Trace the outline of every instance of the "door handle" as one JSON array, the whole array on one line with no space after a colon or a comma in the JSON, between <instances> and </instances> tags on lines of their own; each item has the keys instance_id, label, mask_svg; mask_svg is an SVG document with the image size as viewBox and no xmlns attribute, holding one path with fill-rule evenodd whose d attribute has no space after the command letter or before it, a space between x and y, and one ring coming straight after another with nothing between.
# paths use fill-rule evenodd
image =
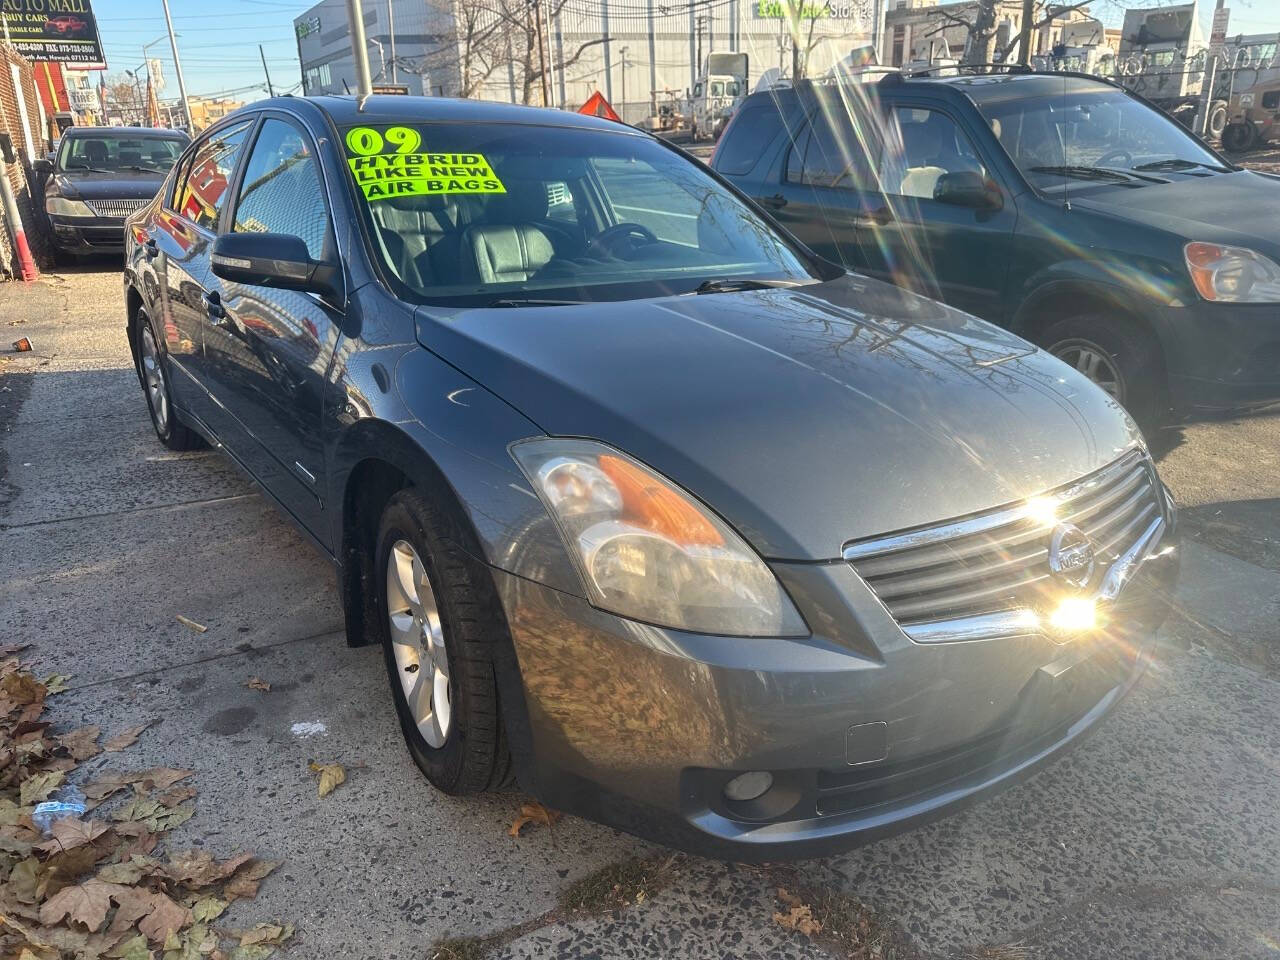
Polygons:
<instances>
[{"instance_id":1,"label":"door handle","mask_svg":"<svg viewBox=\"0 0 1280 960\"><path fill-rule=\"evenodd\" d=\"M216 291L209 291L204 294L202 299L206 310L209 316L219 321L225 320L227 315L226 311L221 302L220 294Z\"/></svg>"},{"instance_id":2,"label":"door handle","mask_svg":"<svg viewBox=\"0 0 1280 960\"><path fill-rule=\"evenodd\" d=\"M758 202L762 205L774 209L780 209L786 206L788 202L787 198L780 193L771 196L758 198Z\"/></svg>"},{"instance_id":3,"label":"door handle","mask_svg":"<svg viewBox=\"0 0 1280 960\"><path fill-rule=\"evenodd\" d=\"M855 226L870 226L872 225L883 226L889 223L894 219L891 210L886 206L882 206L874 211L863 213L855 218Z\"/></svg>"}]
</instances>

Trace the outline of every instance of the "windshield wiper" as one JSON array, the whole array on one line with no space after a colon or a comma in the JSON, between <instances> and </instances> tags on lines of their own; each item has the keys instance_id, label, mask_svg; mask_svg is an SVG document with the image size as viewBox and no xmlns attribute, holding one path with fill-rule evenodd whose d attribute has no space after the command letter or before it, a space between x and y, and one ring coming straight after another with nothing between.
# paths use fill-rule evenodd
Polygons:
<instances>
[{"instance_id":1,"label":"windshield wiper","mask_svg":"<svg viewBox=\"0 0 1280 960\"><path fill-rule=\"evenodd\" d=\"M1123 171L1108 168L1078 165L1057 165L1055 166L1037 166L1029 168L1030 172L1072 177L1088 180L1104 180L1110 182L1131 182L1135 180L1139 180L1151 182L1151 178L1144 177Z\"/></svg>"},{"instance_id":2,"label":"windshield wiper","mask_svg":"<svg viewBox=\"0 0 1280 960\"><path fill-rule=\"evenodd\" d=\"M1166 160L1155 161L1135 166L1131 169L1138 171L1175 171L1192 169L1198 167L1220 173L1231 172L1230 169L1219 165L1181 158L1171 158Z\"/></svg>"},{"instance_id":3,"label":"windshield wiper","mask_svg":"<svg viewBox=\"0 0 1280 960\"><path fill-rule=\"evenodd\" d=\"M586 301L555 299L507 298L499 298L490 302L485 306L502 308L559 306L580 304Z\"/></svg>"},{"instance_id":4,"label":"windshield wiper","mask_svg":"<svg viewBox=\"0 0 1280 960\"><path fill-rule=\"evenodd\" d=\"M116 171L104 168L88 166L78 166L66 167L63 172L85 171L87 172L106 173L112 173Z\"/></svg>"},{"instance_id":5,"label":"windshield wiper","mask_svg":"<svg viewBox=\"0 0 1280 960\"><path fill-rule=\"evenodd\" d=\"M134 170L145 172L163 173L166 171L160 168L158 168L134 164L123 166L123 168L121 169Z\"/></svg>"},{"instance_id":6,"label":"windshield wiper","mask_svg":"<svg viewBox=\"0 0 1280 960\"><path fill-rule=\"evenodd\" d=\"M769 289L796 286L795 282L787 280L764 280L752 278L723 278L703 281L693 292L698 295L762 289Z\"/></svg>"}]
</instances>

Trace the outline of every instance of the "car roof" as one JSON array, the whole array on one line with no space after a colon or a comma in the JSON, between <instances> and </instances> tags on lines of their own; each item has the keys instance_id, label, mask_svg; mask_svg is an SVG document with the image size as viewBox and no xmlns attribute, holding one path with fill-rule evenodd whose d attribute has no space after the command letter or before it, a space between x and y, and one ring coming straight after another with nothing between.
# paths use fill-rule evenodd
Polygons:
<instances>
[{"instance_id":1,"label":"car roof","mask_svg":"<svg viewBox=\"0 0 1280 960\"><path fill-rule=\"evenodd\" d=\"M913 76L896 73L874 73L866 80L815 81L804 83L799 87L784 87L752 93L751 99L773 97L781 101L794 101L799 90L822 99L845 99L840 89L842 84L862 88L872 97L886 96L891 91L931 91L954 97L962 97L982 105L1033 98L1055 97L1080 92L1119 89L1114 83L1074 74L1021 72L974 75L928 76Z\"/></svg>"},{"instance_id":2,"label":"car roof","mask_svg":"<svg viewBox=\"0 0 1280 960\"><path fill-rule=\"evenodd\" d=\"M72 137L91 137L114 136L148 137L164 139L189 139L185 131L166 128L138 127L127 126L71 126L62 132L61 138Z\"/></svg>"},{"instance_id":3,"label":"car roof","mask_svg":"<svg viewBox=\"0 0 1280 960\"><path fill-rule=\"evenodd\" d=\"M277 106L285 108L296 107L299 101L310 103L325 113L338 125L417 122L422 123L442 122L508 124L572 127L647 136L644 132L615 121L569 111L495 102L450 98L375 94L363 98L344 95L325 95L306 97L283 97L253 103L252 108L261 109Z\"/></svg>"}]
</instances>

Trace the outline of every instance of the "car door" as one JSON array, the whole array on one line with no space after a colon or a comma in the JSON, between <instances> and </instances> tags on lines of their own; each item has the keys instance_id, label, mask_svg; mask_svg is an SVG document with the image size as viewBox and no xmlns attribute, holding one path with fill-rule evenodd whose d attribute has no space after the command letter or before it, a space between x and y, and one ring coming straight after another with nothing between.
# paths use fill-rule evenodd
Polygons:
<instances>
[{"instance_id":1,"label":"car door","mask_svg":"<svg viewBox=\"0 0 1280 960\"><path fill-rule=\"evenodd\" d=\"M775 166L776 190L756 199L772 211L775 219L821 256L855 270L864 267L857 239L858 225L867 215L864 202L865 187L872 174L872 160L869 151L868 126L856 128L852 117L843 108L825 109L820 107L812 111L801 132L787 148Z\"/></svg>"},{"instance_id":2,"label":"car door","mask_svg":"<svg viewBox=\"0 0 1280 960\"><path fill-rule=\"evenodd\" d=\"M204 327L207 319L206 291L211 275L209 257L218 217L232 171L253 122L247 120L214 130L196 142L180 164L172 190L145 229L144 249L155 270L159 309L157 313L161 329L157 331L168 350L172 368L182 375L170 379L176 402L217 431L216 419L203 378Z\"/></svg>"},{"instance_id":3,"label":"car door","mask_svg":"<svg viewBox=\"0 0 1280 960\"><path fill-rule=\"evenodd\" d=\"M883 145L861 206L869 213L859 221L857 240L859 260L869 274L903 285L995 322L1004 318L1003 295L1017 215L1010 193L995 178L991 153L980 146L950 109L928 101L896 99L883 103ZM1001 206L978 208L934 199L941 176L964 172L980 174Z\"/></svg>"},{"instance_id":4,"label":"car door","mask_svg":"<svg viewBox=\"0 0 1280 960\"><path fill-rule=\"evenodd\" d=\"M341 332L342 307L315 294L238 283L211 277L209 296L221 314L207 323L205 345L210 390L237 436L236 456L307 529L320 538L322 502L320 494L324 468L321 421L326 370ZM222 232L271 232L301 237L312 260L338 261L330 212L314 141L301 125L284 114L266 114L238 179L237 195L224 220Z\"/></svg>"}]
</instances>

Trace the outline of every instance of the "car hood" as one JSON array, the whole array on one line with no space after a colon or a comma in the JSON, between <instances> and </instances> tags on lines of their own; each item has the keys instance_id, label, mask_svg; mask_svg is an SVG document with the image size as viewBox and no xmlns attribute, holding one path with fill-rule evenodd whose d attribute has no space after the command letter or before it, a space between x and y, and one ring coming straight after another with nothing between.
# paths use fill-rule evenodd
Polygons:
<instances>
[{"instance_id":1,"label":"car hood","mask_svg":"<svg viewBox=\"0 0 1280 960\"><path fill-rule=\"evenodd\" d=\"M1247 246L1274 258L1280 255L1280 227L1276 212L1280 209L1280 181L1251 171L1205 176L1178 175L1172 182L1139 188L1110 189L1088 197L1072 198L1072 205L1115 216L1119 216L1174 233L1189 241L1232 243Z\"/></svg>"},{"instance_id":2,"label":"car hood","mask_svg":"<svg viewBox=\"0 0 1280 960\"><path fill-rule=\"evenodd\" d=\"M156 174L121 172L103 173L81 172L59 172L54 176L48 193L87 200L108 199L151 199L165 180L166 174Z\"/></svg>"},{"instance_id":3,"label":"car hood","mask_svg":"<svg viewBox=\"0 0 1280 960\"><path fill-rule=\"evenodd\" d=\"M716 509L767 558L819 560L837 558L843 542L984 510L1076 479L1141 441L1136 429L1115 402L1076 372L1013 335L946 306L873 280L853 276L805 287L557 307L460 309L419 307L416 323L420 342L503 398L551 435L599 438L647 463Z\"/></svg>"}]
</instances>

